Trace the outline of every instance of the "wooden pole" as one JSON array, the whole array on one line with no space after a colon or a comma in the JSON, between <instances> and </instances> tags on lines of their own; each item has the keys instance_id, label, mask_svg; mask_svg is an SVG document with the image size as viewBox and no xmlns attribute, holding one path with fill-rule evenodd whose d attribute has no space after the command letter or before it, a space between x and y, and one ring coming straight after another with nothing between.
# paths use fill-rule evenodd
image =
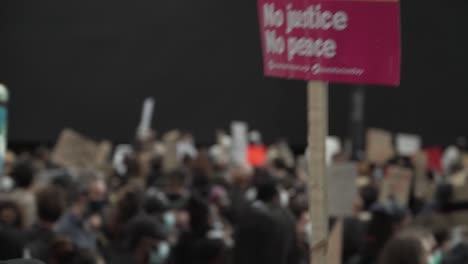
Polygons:
<instances>
[{"instance_id":1,"label":"wooden pole","mask_svg":"<svg viewBox=\"0 0 468 264\"><path fill-rule=\"evenodd\" d=\"M327 83L319 81L308 81L308 156L309 178L308 183L309 205L309 209L312 228L312 238L310 246L310 259L312 264L327 264L328 230L328 212L326 174L325 144L328 131L328 87Z\"/></svg>"}]
</instances>

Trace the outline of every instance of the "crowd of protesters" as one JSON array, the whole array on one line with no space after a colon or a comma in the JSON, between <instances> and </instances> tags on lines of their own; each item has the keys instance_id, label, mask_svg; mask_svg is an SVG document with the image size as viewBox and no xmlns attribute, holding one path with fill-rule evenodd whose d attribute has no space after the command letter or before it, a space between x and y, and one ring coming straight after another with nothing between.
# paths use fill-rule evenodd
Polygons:
<instances>
[{"instance_id":1,"label":"crowd of protesters","mask_svg":"<svg viewBox=\"0 0 468 264\"><path fill-rule=\"evenodd\" d=\"M173 134L174 154L166 142L150 133L134 142L131 151L126 152L119 167L109 161L106 166L82 169L64 167L54 162L47 147L28 153L6 153L0 185L0 260L19 258L35 258L51 264L69 263L202 264L260 264L309 264L309 243L313 235L309 217L307 193L307 171L304 161L291 154L285 142L279 142L267 151L258 136L252 135L248 163L232 162L229 137L222 138L216 145L209 148L196 148L190 135ZM358 167L359 183L353 214L341 219L330 218L331 228L336 221L343 221L342 264L456 264L468 263L468 246L465 242L464 227L434 223L436 216L442 218L452 210L465 210L451 206L452 186L444 179L457 172L463 171L461 161L453 163L450 170L439 175L427 171L427 181L435 190L429 199L416 199L413 190L406 208L391 199L385 201L379 200L381 174L389 164L394 164L414 170L411 158L396 158L378 166L361 160ZM334 163L346 161L345 155L335 155Z\"/></svg>"}]
</instances>

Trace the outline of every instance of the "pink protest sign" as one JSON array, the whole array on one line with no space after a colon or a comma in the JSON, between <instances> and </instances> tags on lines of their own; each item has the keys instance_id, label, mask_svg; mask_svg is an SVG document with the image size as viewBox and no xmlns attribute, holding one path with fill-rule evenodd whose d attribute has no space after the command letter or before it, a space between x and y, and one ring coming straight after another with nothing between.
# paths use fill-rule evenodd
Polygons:
<instances>
[{"instance_id":1,"label":"pink protest sign","mask_svg":"<svg viewBox=\"0 0 468 264\"><path fill-rule=\"evenodd\" d=\"M306 80L319 80L344 83L398 85L400 81L400 48L399 1L394 0L258 0L258 4L264 65L264 72L266 76Z\"/></svg>"}]
</instances>

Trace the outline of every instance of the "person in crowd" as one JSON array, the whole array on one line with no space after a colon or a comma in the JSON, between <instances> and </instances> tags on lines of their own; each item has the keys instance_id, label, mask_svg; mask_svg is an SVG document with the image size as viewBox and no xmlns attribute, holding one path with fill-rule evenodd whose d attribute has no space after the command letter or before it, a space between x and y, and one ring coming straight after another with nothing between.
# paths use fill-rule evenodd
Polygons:
<instances>
[{"instance_id":1,"label":"person in crowd","mask_svg":"<svg viewBox=\"0 0 468 264\"><path fill-rule=\"evenodd\" d=\"M154 134L139 139L125 160L126 172L100 174L102 168L67 168L52 164L48 152L39 152L35 155L23 154L8 168L13 184L8 188L0 188L0 260L31 256L50 264L78 263L101 264L104 258L107 263L166 264L247 264L251 263L292 264L309 264L310 239L313 235L309 217L307 193L307 164L305 160L295 162L293 155L272 155L265 164L254 169L247 164L230 162L230 144L222 144L208 154L203 148L196 148L191 137L173 137L176 160L167 166L168 142L158 142ZM404 230L418 214L439 214L443 216L452 212L454 189L441 181L436 188L434 199L418 201L422 210L412 208L412 198L408 198L408 210L398 205L394 200L382 201L379 192L386 175L386 169L389 164L415 170L410 159L397 158L378 164L378 170L370 168L367 161L360 162L357 185L359 195L350 214L343 218L343 264L402 264L406 263L455 264L467 263L468 249L465 239L453 239L450 234L451 225L444 226L446 232L435 232L437 243L428 242L430 236L423 232L408 232ZM35 185L35 167L43 171ZM297 171L292 170L296 163Z\"/></svg>"},{"instance_id":2,"label":"person in crowd","mask_svg":"<svg viewBox=\"0 0 468 264\"><path fill-rule=\"evenodd\" d=\"M0 224L0 260L5 260L19 258L23 256L24 243L25 239L24 238L24 233L19 230L19 225L14 226L14 221L11 221L11 219L6 220L8 221L3 220ZM2 214L2 209L0 209L0 214Z\"/></svg>"},{"instance_id":3,"label":"person in crowd","mask_svg":"<svg viewBox=\"0 0 468 264\"><path fill-rule=\"evenodd\" d=\"M4 226L8 226L19 230L23 228L23 216L22 211L21 211L19 206L14 201L8 200L3 200L5 201L0 201L0 224Z\"/></svg>"},{"instance_id":4,"label":"person in crowd","mask_svg":"<svg viewBox=\"0 0 468 264\"><path fill-rule=\"evenodd\" d=\"M407 236L397 237L391 240L383 249L382 253L378 262L378 264L424 264L428 263L428 253L424 247L423 241L419 237Z\"/></svg>"},{"instance_id":5,"label":"person in crowd","mask_svg":"<svg viewBox=\"0 0 468 264\"><path fill-rule=\"evenodd\" d=\"M297 258L298 264L305 264L309 263L309 248L311 236L311 228L310 219L309 215L307 197L302 194L293 199L290 205L291 210L295 217L296 221L296 246Z\"/></svg>"},{"instance_id":6,"label":"person in crowd","mask_svg":"<svg viewBox=\"0 0 468 264\"><path fill-rule=\"evenodd\" d=\"M116 245L111 254L110 257L109 263L117 264L121 263L148 264L163 264L168 262L170 255L170 248L165 235L160 224L151 217L146 215L138 215L129 222L125 230L125 234L120 244Z\"/></svg>"},{"instance_id":7,"label":"person in crowd","mask_svg":"<svg viewBox=\"0 0 468 264\"><path fill-rule=\"evenodd\" d=\"M6 199L9 199L17 203L21 211L23 216L23 220L22 224L23 228L27 228L31 227L36 220L37 211L35 197L33 190L34 181L36 172L33 164L31 160L27 159L28 160L22 160L16 163L11 173L11 177L14 179L15 186L14 190L6 196Z\"/></svg>"},{"instance_id":8,"label":"person in crowd","mask_svg":"<svg viewBox=\"0 0 468 264\"><path fill-rule=\"evenodd\" d=\"M387 242L396 234L400 231L409 226L408 211L393 202L389 201L389 202L374 204L371 209L371 219L367 225L363 245L358 255L351 258L348 263L357 264L370 264L377 263L380 253Z\"/></svg>"},{"instance_id":9,"label":"person in crowd","mask_svg":"<svg viewBox=\"0 0 468 264\"><path fill-rule=\"evenodd\" d=\"M57 232L71 239L72 242L79 248L83 249L96 250L97 248L97 240L96 233L92 229L90 221L88 223L87 215L89 208L89 203L88 190L82 186L78 186L70 195L70 203L69 208L59 220L56 228Z\"/></svg>"},{"instance_id":10,"label":"person in crowd","mask_svg":"<svg viewBox=\"0 0 468 264\"><path fill-rule=\"evenodd\" d=\"M293 217L290 213L280 205L279 193L276 182L271 178L265 180L257 185L257 200L248 208L244 212L241 216L239 224L237 228L235 237L236 243L234 251L234 263L239 264L260 263L283 264L290 264L297 263L295 228L295 222Z\"/></svg>"},{"instance_id":11,"label":"person in crowd","mask_svg":"<svg viewBox=\"0 0 468 264\"><path fill-rule=\"evenodd\" d=\"M26 247L32 257L43 261L47 263L50 259L51 255L51 245L56 236L54 228L56 223L60 218L65 209L65 196L63 190L60 188L52 185L44 188L37 193L36 197L38 212L38 220L27 233L27 240Z\"/></svg>"}]
</instances>

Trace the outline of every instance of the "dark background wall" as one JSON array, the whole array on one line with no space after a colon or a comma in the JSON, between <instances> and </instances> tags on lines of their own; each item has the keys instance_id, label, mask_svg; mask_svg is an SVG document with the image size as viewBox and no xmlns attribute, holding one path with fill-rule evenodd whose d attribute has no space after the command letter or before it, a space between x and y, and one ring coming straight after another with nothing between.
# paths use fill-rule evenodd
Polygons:
<instances>
[{"instance_id":1,"label":"dark background wall","mask_svg":"<svg viewBox=\"0 0 468 264\"><path fill-rule=\"evenodd\" d=\"M211 143L216 127L227 127L232 119L246 120L254 128L261 130L268 142L282 136L289 138L297 146L304 145L306 136L305 82L262 78L262 67L255 0L222 1L216 0L86 0L74 1L52 0L1 0L0 5L0 81L8 86L12 94L11 105L10 139L14 144L52 142L63 127L72 127L95 138L108 138L118 141L129 141L138 123L142 100L149 95L156 98L155 128L164 131L173 128L191 129L201 143ZM458 135L468 135L468 119L465 113L468 89L468 33L468 2L463 0L429 0L425 1L402 1L402 80L400 88L366 87L366 125L398 131L423 134L426 144L448 144ZM349 131L349 94L352 87L345 85L330 85L330 133L345 137Z\"/></svg>"}]
</instances>

